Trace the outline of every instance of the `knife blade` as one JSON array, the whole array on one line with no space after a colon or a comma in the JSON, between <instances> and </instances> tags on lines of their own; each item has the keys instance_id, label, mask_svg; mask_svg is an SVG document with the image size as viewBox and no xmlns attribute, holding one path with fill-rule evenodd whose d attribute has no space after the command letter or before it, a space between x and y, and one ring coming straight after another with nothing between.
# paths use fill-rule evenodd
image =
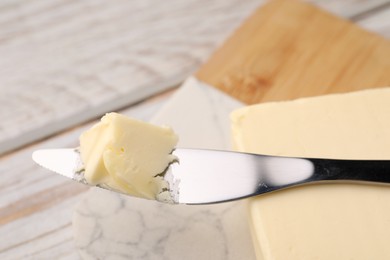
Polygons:
<instances>
[{"instance_id":1,"label":"knife blade","mask_svg":"<svg viewBox=\"0 0 390 260\"><path fill-rule=\"evenodd\" d=\"M348 182L353 181L379 183L390 183L390 161L380 160L346 160L303 158L273 156L225 151L198 149L177 149L172 153L178 158L178 162L172 163L165 172L164 179L169 185L169 192L172 198L169 202L184 204L206 204L230 201L258 195L299 185L311 183L341 181ZM33 160L43 167L79 182L89 185L83 177L83 165L80 158L80 154L77 149L46 149L33 152ZM111 190L104 182L100 187ZM159 202L167 202L165 199Z\"/></svg>"},{"instance_id":2,"label":"knife blade","mask_svg":"<svg viewBox=\"0 0 390 260\"><path fill-rule=\"evenodd\" d=\"M39 165L51 171L64 176L73 180L84 183L84 184L88 184L84 179L82 175L82 171L84 167L80 155L78 148L62 148L60 149L43 149L34 151L32 155L32 159Z\"/></svg>"}]
</instances>

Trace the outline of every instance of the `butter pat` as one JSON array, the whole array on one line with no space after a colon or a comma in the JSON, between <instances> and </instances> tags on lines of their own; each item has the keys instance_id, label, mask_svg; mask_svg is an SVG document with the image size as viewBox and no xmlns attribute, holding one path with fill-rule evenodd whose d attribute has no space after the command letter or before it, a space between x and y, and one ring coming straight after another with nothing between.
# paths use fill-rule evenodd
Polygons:
<instances>
[{"instance_id":1,"label":"butter pat","mask_svg":"<svg viewBox=\"0 0 390 260\"><path fill-rule=\"evenodd\" d=\"M176 158L171 154L179 139L169 127L160 127L143 122L115 113L109 113L102 118L100 122L85 132L80 137L80 154L85 168L84 177L89 184L107 186L111 188L130 195L150 199L155 199L159 196L163 198L169 185L163 179L162 175L167 168Z\"/></svg>"},{"instance_id":2,"label":"butter pat","mask_svg":"<svg viewBox=\"0 0 390 260\"><path fill-rule=\"evenodd\" d=\"M364 184L324 184L294 188L269 194L249 200L250 220L257 257L264 260L291 259L390 259L390 187ZM390 159L390 88L381 88L350 93L307 98L286 102L266 103L242 108L232 113L232 127L236 149L240 151L274 155L350 159Z\"/></svg>"}]
</instances>

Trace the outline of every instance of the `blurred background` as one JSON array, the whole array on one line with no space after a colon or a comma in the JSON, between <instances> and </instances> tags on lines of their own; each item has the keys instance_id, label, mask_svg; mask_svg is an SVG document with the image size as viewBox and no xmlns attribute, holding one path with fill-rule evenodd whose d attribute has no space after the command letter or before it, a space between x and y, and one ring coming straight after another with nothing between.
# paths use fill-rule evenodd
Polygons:
<instances>
[{"instance_id":1,"label":"blurred background","mask_svg":"<svg viewBox=\"0 0 390 260\"><path fill-rule=\"evenodd\" d=\"M18 0L16 1L1 1L0 6L0 154L99 116L106 112L126 107L158 93L176 87L187 77L192 74L243 20L258 7L263 4L264 0L194 1L113 1ZM363 27L389 37L390 15L389 0L360 0L328 1L314 0L309 1L335 14L355 22Z\"/></svg>"}]
</instances>

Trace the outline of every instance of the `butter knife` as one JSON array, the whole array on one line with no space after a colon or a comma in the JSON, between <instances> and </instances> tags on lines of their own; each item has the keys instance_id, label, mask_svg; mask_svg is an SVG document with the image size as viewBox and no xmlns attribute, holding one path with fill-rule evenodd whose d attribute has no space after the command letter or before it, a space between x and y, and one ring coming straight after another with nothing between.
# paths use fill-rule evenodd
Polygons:
<instances>
[{"instance_id":1,"label":"butter knife","mask_svg":"<svg viewBox=\"0 0 390 260\"><path fill-rule=\"evenodd\" d=\"M178 162L172 163L165 173L164 178L169 184L169 191L174 203L187 204L207 204L231 201L259 195L300 185L330 182L349 182L379 184L385 184L390 183L390 160L347 160L285 157L225 151L198 149L177 149L172 153L178 157ZM88 185L80 171L83 167L78 149L45 149L35 151L32 156L34 161L40 165L52 171L74 180ZM103 188L110 189L104 186Z\"/></svg>"}]
</instances>

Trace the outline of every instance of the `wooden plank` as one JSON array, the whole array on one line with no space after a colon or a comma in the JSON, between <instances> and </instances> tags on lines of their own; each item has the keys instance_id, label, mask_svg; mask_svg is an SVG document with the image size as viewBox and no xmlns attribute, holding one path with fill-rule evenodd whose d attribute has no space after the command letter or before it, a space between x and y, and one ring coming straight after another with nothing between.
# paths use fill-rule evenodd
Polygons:
<instances>
[{"instance_id":1,"label":"wooden plank","mask_svg":"<svg viewBox=\"0 0 390 260\"><path fill-rule=\"evenodd\" d=\"M390 85L390 42L379 36L366 31L347 21L334 16L306 3L295 1L274 0L254 13L200 69L196 74L198 78L249 104L261 102L291 99L337 92L344 92L371 87L381 87Z\"/></svg>"}]
</instances>

